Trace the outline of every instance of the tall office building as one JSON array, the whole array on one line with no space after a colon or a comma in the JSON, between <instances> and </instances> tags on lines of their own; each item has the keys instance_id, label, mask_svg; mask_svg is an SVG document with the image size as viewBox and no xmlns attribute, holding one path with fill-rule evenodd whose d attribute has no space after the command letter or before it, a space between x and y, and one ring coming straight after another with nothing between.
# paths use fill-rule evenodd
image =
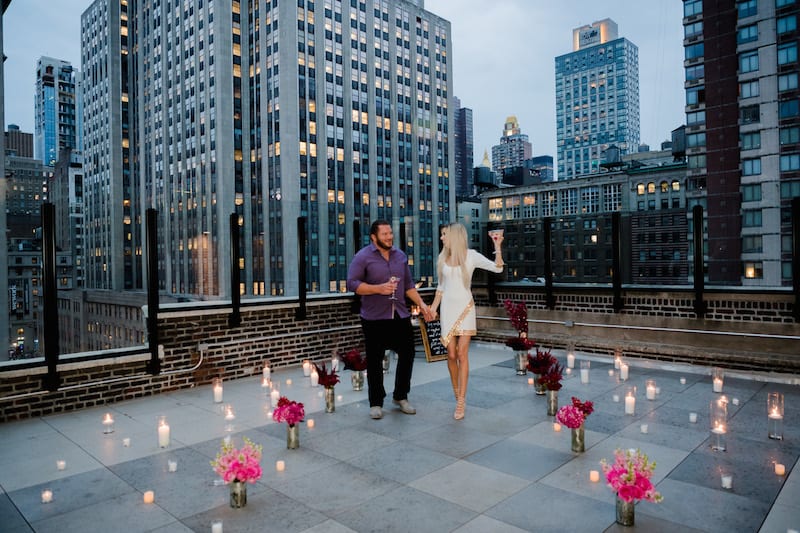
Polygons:
<instances>
[{"instance_id":1,"label":"tall office building","mask_svg":"<svg viewBox=\"0 0 800 533\"><path fill-rule=\"evenodd\" d=\"M9 124L5 136L5 149L7 154L12 154L19 157L24 157L33 158L33 134L21 131L17 125L13 124Z\"/></svg>"},{"instance_id":2,"label":"tall office building","mask_svg":"<svg viewBox=\"0 0 800 533\"><path fill-rule=\"evenodd\" d=\"M640 136L638 62L638 48L625 38L618 38L617 24L608 18L573 30L573 51L555 58L557 139L557 179L569 179L582 175L599 172L605 150L611 145L616 145L622 154L637 152Z\"/></svg>"},{"instance_id":3,"label":"tall office building","mask_svg":"<svg viewBox=\"0 0 800 533\"><path fill-rule=\"evenodd\" d=\"M78 75L69 62L48 57L40 57L37 62L36 73L35 116L35 148L34 155L46 165L53 166L58 159L60 150L68 148L79 149L78 83L77 79Z\"/></svg>"},{"instance_id":4,"label":"tall office building","mask_svg":"<svg viewBox=\"0 0 800 533\"><path fill-rule=\"evenodd\" d=\"M742 1L728 4L685 0L683 22L685 55L687 184L690 206L700 205L704 208L706 249L706 279L715 284L778 286L792 284L792 264L791 200L800 195L800 93L798 89L798 5L794 0Z\"/></svg>"},{"instance_id":5,"label":"tall office building","mask_svg":"<svg viewBox=\"0 0 800 533\"><path fill-rule=\"evenodd\" d=\"M369 3L334 0L295 3L236 0L218 10L215 3L96 1L81 16L86 138L85 163L86 275L88 287L137 288L143 281L141 264L144 208L154 208L158 214L159 278L163 292L195 298L230 297L230 268L240 268L240 293L247 295L297 295L300 255L307 257L305 279L311 291L344 291L348 265L355 251L368 242L368 225L377 218L389 219L395 228L396 243L408 253L415 279L433 279L438 225L455 217L455 190L450 184L454 164L453 133L450 23L422 9L422 1L378 0ZM231 215L239 232L240 260L230 261Z\"/></svg>"},{"instance_id":6,"label":"tall office building","mask_svg":"<svg viewBox=\"0 0 800 533\"><path fill-rule=\"evenodd\" d=\"M528 139L528 135L521 133L520 126L516 116L508 116L504 125L503 134L498 145L492 146L492 171L501 176L504 169L509 169L517 167L522 167L524 161L531 158L532 154L532 146Z\"/></svg>"},{"instance_id":7,"label":"tall office building","mask_svg":"<svg viewBox=\"0 0 800 533\"><path fill-rule=\"evenodd\" d=\"M461 107L460 99L454 97L454 140L455 162L454 173L456 196L463 197L473 194L474 185L472 177L474 152L473 131L473 112L471 108Z\"/></svg>"}]
</instances>

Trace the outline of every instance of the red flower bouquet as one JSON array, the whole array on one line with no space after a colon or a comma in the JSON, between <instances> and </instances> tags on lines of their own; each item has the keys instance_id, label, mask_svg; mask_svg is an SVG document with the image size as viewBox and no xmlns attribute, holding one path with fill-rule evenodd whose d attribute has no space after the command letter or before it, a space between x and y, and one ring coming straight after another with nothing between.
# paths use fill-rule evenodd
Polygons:
<instances>
[{"instance_id":1,"label":"red flower bouquet","mask_svg":"<svg viewBox=\"0 0 800 533\"><path fill-rule=\"evenodd\" d=\"M510 337L505 341L505 345L511 347L515 351L526 351L535 346L535 342L531 339L524 337Z\"/></svg>"},{"instance_id":2,"label":"red flower bouquet","mask_svg":"<svg viewBox=\"0 0 800 533\"><path fill-rule=\"evenodd\" d=\"M577 397L572 397L572 405L566 405L561 407L556 414L557 421L571 429L577 429L583 424L585 420L593 411L593 404L591 401L581 402Z\"/></svg>"},{"instance_id":3,"label":"red flower bouquet","mask_svg":"<svg viewBox=\"0 0 800 533\"><path fill-rule=\"evenodd\" d=\"M367 364L366 355L361 353L359 350L354 348L346 353L340 358L343 362L345 369L355 371L362 371L367 369Z\"/></svg>"},{"instance_id":4,"label":"red flower bouquet","mask_svg":"<svg viewBox=\"0 0 800 533\"><path fill-rule=\"evenodd\" d=\"M553 357L550 350L545 352L537 348L535 356L528 355L527 370L535 374L542 375L557 361L555 357Z\"/></svg>"},{"instance_id":5,"label":"red flower bouquet","mask_svg":"<svg viewBox=\"0 0 800 533\"><path fill-rule=\"evenodd\" d=\"M562 388L563 366L558 363L558 361L553 358L554 360L550 367L539 377L539 382L546 390L557 391Z\"/></svg>"},{"instance_id":6,"label":"red flower bouquet","mask_svg":"<svg viewBox=\"0 0 800 533\"><path fill-rule=\"evenodd\" d=\"M526 306L523 302L515 303L508 299L504 300L504 306L508 315L512 325L519 335L521 337L527 336L528 329L527 312Z\"/></svg>"},{"instance_id":7,"label":"red flower bouquet","mask_svg":"<svg viewBox=\"0 0 800 533\"><path fill-rule=\"evenodd\" d=\"M327 388L335 386L340 380L336 370L332 368L329 373L324 362L321 367L314 362L314 366L317 372L319 380L319 384Z\"/></svg>"}]
</instances>

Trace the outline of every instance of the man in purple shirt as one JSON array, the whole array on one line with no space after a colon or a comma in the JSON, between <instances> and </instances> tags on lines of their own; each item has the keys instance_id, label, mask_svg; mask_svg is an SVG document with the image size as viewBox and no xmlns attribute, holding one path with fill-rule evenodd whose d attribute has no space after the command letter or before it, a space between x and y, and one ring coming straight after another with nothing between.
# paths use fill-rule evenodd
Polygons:
<instances>
[{"instance_id":1,"label":"man in purple shirt","mask_svg":"<svg viewBox=\"0 0 800 533\"><path fill-rule=\"evenodd\" d=\"M385 220L375 220L370 229L371 243L356 253L349 269L347 283L348 289L361 297L361 321L366 343L368 390L371 418L378 419L383 417L382 406L386 394L383 383L382 360L387 349L393 350L398 354L393 401L404 414L413 414L417 413L407 400L410 386L415 348L413 331L406 302L406 297L419 306L426 321L431 317L430 310L417 291L409 269L407 255L393 245L393 232L390 223Z\"/></svg>"}]
</instances>

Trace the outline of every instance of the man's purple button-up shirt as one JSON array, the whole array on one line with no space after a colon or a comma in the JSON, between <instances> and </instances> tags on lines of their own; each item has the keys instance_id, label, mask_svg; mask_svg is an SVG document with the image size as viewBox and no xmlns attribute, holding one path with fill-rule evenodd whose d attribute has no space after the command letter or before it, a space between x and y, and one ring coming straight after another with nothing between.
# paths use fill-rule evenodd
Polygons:
<instances>
[{"instance_id":1,"label":"man's purple button-up shirt","mask_svg":"<svg viewBox=\"0 0 800 533\"><path fill-rule=\"evenodd\" d=\"M377 285L385 283L393 276L399 278L398 287L395 296L397 300L392 300L390 295L374 294L361 296L361 307L360 316L367 320L393 319L393 310L401 319L410 316L406 303L405 292L415 286L408 263L407 257L404 252L393 246L389 253L389 260L384 259L379 249L373 242L356 253L349 268L347 282L348 290L355 293L359 285L366 283L372 285Z\"/></svg>"}]
</instances>

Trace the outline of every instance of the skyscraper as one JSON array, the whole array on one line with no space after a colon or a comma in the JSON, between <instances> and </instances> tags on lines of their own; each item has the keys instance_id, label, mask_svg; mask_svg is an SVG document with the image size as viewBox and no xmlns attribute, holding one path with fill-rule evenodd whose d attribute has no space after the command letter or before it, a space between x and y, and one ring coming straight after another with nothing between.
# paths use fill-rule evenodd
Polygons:
<instances>
[{"instance_id":1,"label":"skyscraper","mask_svg":"<svg viewBox=\"0 0 800 533\"><path fill-rule=\"evenodd\" d=\"M459 197L470 196L473 192L473 178L472 180L474 149L472 108L462 107L459 99L454 97L454 134L455 168L454 173L456 193Z\"/></svg>"},{"instance_id":2,"label":"skyscraper","mask_svg":"<svg viewBox=\"0 0 800 533\"><path fill-rule=\"evenodd\" d=\"M524 161L531 158L532 154L532 146L528 139L528 135L521 133L520 125L516 117L512 115L507 117L504 126L503 133L500 139L500 143L492 147L492 171L501 176L504 169L510 169L516 167L522 167Z\"/></svg>"},{"instance_id":3,"label":"skyscraper","mask_svg":"<svg viewBox=\"0 0 800 533\"><path fill-rule=\"evenodd\" d=\"M611 145L616 145L622 154L637 152L640 136L638 62L638 48L625 38L618 38L617 25L609 18L573 30L573 51L555 58L557 134L557 179L569 179L586 174L599 172L605 150Z\"/></svg>"},{"instance_id":4,"label":"skyscraper","mask_svg":"<svg viewBox=\"0 0 800 533\"><path fill-rule=\"evenodd\" d=\"M96 0L81 17L86 107L85 192L89 287L141 287L143 209L155 208L159 219L159 277L165 293L201 298L230 297L230 215L240 232L240 293L247 295L297 295L299 255L307 256L305 278L310 291L344 291L348 263L357 249L367 243L369 222L381 217L393 222L398 245L408 253L416 279L432 280L437 226L455 217L455 189L450 186L454 160L451 101L452 91L450 23L422 9L422 3L397 0L343 3L337 0L298 3L233 0L229 9L217 10L214 3L179 4ZM298 246L303 223L307 229L305 242Z\"/></svg>"},{"instance_id":5,"label":"skyscraper","mask_svg":"<svg viewBox=\"0 0 800 533\"><path fill-rule=\"evenodd\" d=\"M46 165L53 166L58 159L60 150L67 148L77 149L79 140L79 125L77 95L77 74L69 62L47 57L40 57L37 63L36 74L35 117L35 148L34 155Z\"/></svg>"},{"instance_id":6,"label":"skyscraper","mask_svg":"<svg viewBox=\"0 0 800 533\"><path fill-rule=\"evenodd\" d=\"M683 22L685 55L687 186L690 206L702 205L705 219L707 281L716 284L777 286L792 284L792 263L791 200L800 195L800 104L798 86L798 3L789 0L763 1L752 0L727 4L685 0Z\"/></svg>"}]
</instances>

